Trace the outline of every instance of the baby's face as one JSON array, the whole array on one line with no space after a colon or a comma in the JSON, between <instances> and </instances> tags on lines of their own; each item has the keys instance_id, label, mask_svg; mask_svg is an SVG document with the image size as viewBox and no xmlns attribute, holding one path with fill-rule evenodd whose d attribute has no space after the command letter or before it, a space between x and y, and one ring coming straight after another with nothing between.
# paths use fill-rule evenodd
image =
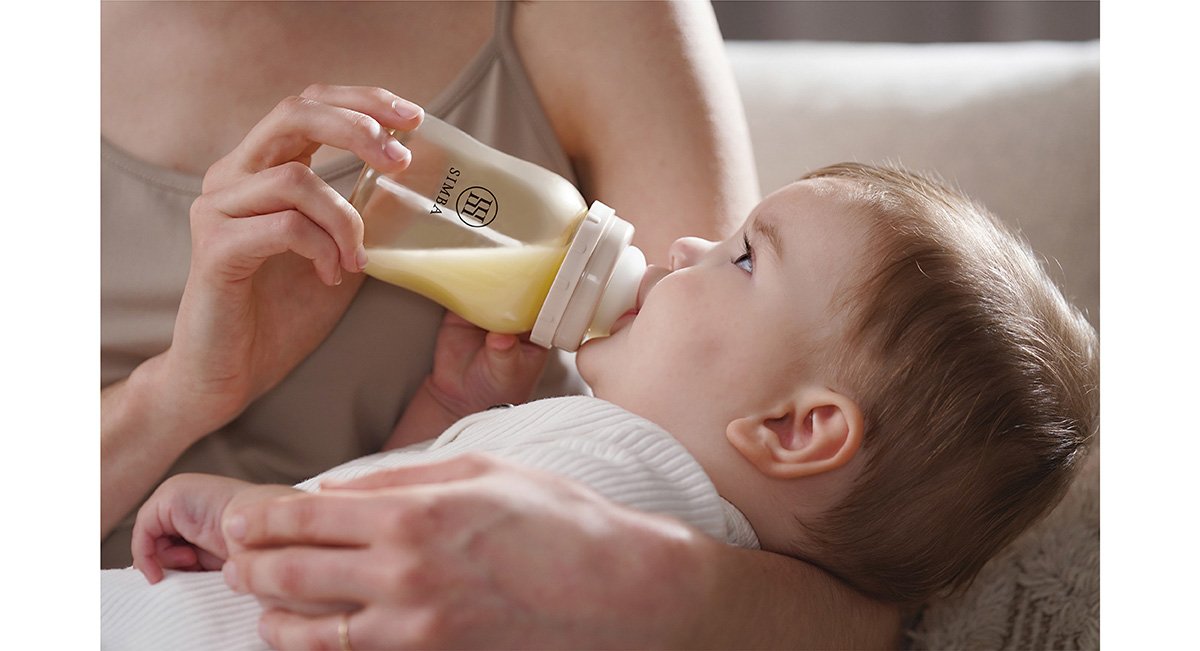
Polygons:
<instances>
[{"instance_id":1,"label":"baby's face","mask_svg":"<svg viewBox=\"0 0 1200 651\"><path fill-rule=\"evenodd\" d=\"M683 237L670 248L671 269L649 266L639 296L639 312L616 322L612 336L587 342L578 352L577 361L581 374L597 395L658 423L684 442L698 457L706 454L696 446L721 446L725 441L712 442L715 427L723 428L743 410L773 400L806 373L818 372L811 356L836 342L844 321L831 313L836 293L857 279L863 260L865 228L845 198L846 181L826 179L794 183L772 194L756 207L739 231L723 243ZM702 436L706 442L687 440L692 436Z\"/></svg>"}]
</instances>

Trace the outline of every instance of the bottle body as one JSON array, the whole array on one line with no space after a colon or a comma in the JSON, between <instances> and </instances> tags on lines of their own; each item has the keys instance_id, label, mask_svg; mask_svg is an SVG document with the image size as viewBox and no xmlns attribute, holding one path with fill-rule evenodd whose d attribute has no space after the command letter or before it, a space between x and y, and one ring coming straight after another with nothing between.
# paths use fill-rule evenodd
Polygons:
<instances>
[{"instance_id":1,"label":"bottle body","mask_svg":"<svg viewBox=\"0 0 1200 651\"><path fill-rule=\"evenodd\" d=\"M575 297L580 280L561 277L567 260L572 274L602 275L606 287L616 263L608 264L604 247L581 240L584 225L599 223L573 184L543 168L492 149L432 116L427 116L418 130L395 134L412 152L412 164L403 172L386 174L365 166L350 200L365 222L364 244L368 254L367 273L381 280L406 287L437 302L486 330L510 334L544 331L557 316L542 313L549 293L559 297L551 305L574 303L575 313L587 313L592 335L606 334L607 325L590 323L606 292L603 287L597 296ZM605 217L604 228L590 226L591 235L621 255L628 247L633 228L613 214ZM629 279L620 280L619 297L608 296L608 304L629 302ZM579 344L564 332L559 342L537 341L571 350ZM613 230L614 220L627 228Z\"/></svg>"},{"instance_id":2,"label":"bottle body","mask_svg":"<svg viewBox=\"0 0 1200 651\"><path fill-rule=\"evenodd\" d=\"M367 273L381 280L408 288L433 300L482 328L495 332L514 334L531 331L565 253L565 247L544 246L473 248L460 247L428 250L396 248L369 249Z\"/></svg>"}]
</instances>

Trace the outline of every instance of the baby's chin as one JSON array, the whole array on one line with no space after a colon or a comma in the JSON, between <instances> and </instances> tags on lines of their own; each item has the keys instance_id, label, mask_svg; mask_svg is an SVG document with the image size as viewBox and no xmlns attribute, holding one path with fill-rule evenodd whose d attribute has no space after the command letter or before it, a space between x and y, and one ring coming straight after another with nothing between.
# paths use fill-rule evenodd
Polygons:
<instances>
[{"instance_id":1,"label":"baby's chin","mask_svg":"<svg viewBox=\"0 0 1200 651\"><path fill-rule=\"evenodd\" d=\"M606 353L604 343L607 337L592 339L582 344L576 352L575 357L576 366L581 378L587 383L597 397L604 397L599 394L603 391L603 384L599 366L602 362L602 358Z\"/></svg>"}]
</instances>

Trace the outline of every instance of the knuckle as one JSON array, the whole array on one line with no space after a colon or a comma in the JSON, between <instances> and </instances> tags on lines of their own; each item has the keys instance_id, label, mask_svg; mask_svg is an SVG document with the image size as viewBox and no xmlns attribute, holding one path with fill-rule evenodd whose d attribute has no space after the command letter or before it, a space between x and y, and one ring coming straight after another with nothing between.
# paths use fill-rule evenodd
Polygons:
<instances>
[{"instance_id":1,"label":"knuckle","mask_svg":"<svg viewBox=\"0 0 1200 651\"><path fill-rule=\"evenodd\" d=\"M418 586L414 583L418 578L415 564L401 560L393 563L380 573L381 582L389 594L404 594L415 591Z\"/></svg>"},{"instance_id":2,"label":"knuckle","mask_svg":"<svg viewBox=\"0 0 1200 651\"><path fill-rule=\"evenodd\" d=\"M382 528L384 536L389 540L403 542L411 539L415 523L417 519L413 509L408 507L397 506L387 516Z\"/></svg>"},{"instance_id":3,"label":"knuckle","mask_svg":"<svg viewBox=\"0 0 1200 651\"><path fill-rule=\"evenodd\" d=\"M431 607L416 613L411 624L411 635L419 646L427 647L438 646L440 642L446 639L449 632L449 619L442 609Z\"/></svg>"},{"instance_id":4,"label":"knuckle","mask_svg":"<svg viewBox=\"0 0 1200 651\"><path fill-rule=\"evenodd\" d=\"M280 559L275 569L277 591L282 595L286 596L298 594L302 590L304 579L304 568L301 564L290 558Z\"/></svg>"},{"instance_id":5,"label":"knuckle","mask_svg":"<svg viewBox=\"0 0 1200 651\"><path fill-rule=\"evenodd\" d=\"M316 512L315 505L312 500L302 499L297 499L292 505L290 510L290 521L289 532L299 536L304 536L311 535L314 531L315 524L318 516Z\"/></svg>"},{"instance_id":6,"label":"knuckle","mask_svg":"<svg viewBox=\"0 0 1200 651\"><path fill-rule=\"evenodd\" d=\"M222 186L229 175L226 170L233 165L232 159L233 153L223 156L211 165L206 171L202 179L202 183L201 187L202 193L207 193Z\"/></svg>"},{"instance_id":7,"label":"knuckle","mask_svg":"<svg viewBox=\"0 0 1200 651\"><path fill-rule=\"evenodd\" d=\"M370 143L373 143L381 139L383 132L381 125L374 119L364 114L358 114L350 118L350 126L352 130L359 138Z\"/></svg>"},{"instance_id":8,"label":"knuckle","mask_svg":"<svg viewBox=\"0 0 1200 651\"><path fill-rule=\"evenodd\" d=\"M278 237L285 240L291 240L299 238L305 231L305 227L306 217L297 210L290 209L281 212L278 217L272 224Z\"/></svg>"},{"instance_id":9,"label":"knuckle","mask_svg":"<svg viewBox=\"0 0 1200 651\"><path fill-rule=\"evenodd\" d=\"M263 640L267 642L272 649L318 649L311 637L310 627L297 620L294 615L286 614L282 608L273 607L262 616L260 631Z\"/></svg>"},{"instance_id":10,"label":"knuckle","mask_svg":"<svg viewBox=\"0 0 1200 651\"><path fill-rule=\"evenodd\" d=\"M320 83L312 83L307 86L301 94L302 97L313 98L322 96L328 92L330 88L329 84Z\"/></svg>"},{"instance_id":11,"label":"knuckle","mask_svg":"<svg viewBox=\"0 0 1200 651\"><path fill-rule=\"evenodd\" d=\"M276 104L275 111L284 114L293 114L304 110L313 101L304 97L296 95L292 95L284 98Z\"/></svg>"},{"instance_id":12,"label":"knuckle","mask_svg":"<svg viewBox=\"0 0 1200 651\"><path fill-rule=\"evenodd\" d=\"M210 212L212 208L212 200L210 194L200 194L192 203L189 210L190 217L193 223L202 218Z\"/></svg>"},{"instance_id":13,"label":"knuckle","mask_svg":"<svg viewBox=\"0 0 1200 651\"><path fill-rule=\"evenodd\" d=\"M384 105L390 105L397 97L391 92L379 87L372 87L367 91L370 98Z\"/></svg>"},{"instance_id":14,"label":"knuckle","mask_svg":"<svg viewBox=\"0 0 1200 651\"><path fill-rule=\"evenodd\" d=\"M278 614L273 610L267 609L260 617L259 633L263 640L266 641L271 648L283 648L279 630Z\"/></svg>"},{"instance_id":15,"label":"knuckle","mask_svg":"<svg viewBox=\"0 0 1200 651\"><path fill-rule=\"evenodd\" d=\"M297 648L315 651L336 651L336 647L331 646L322 636L315 624L309 624L298 634L297 643Z\"/></svg>"},{"instance_id":16,"label":"knuckle","mask_svg":"<svg viewBox=\"0 0 1200 651\"><path fill-rule=\"evenodd\" d=\"M314 179L316 175L308 166L298 161L288 161L273 168L273 174L278 181L284 184L301 186L311 183Z\"/></svg>"}]
</instances>

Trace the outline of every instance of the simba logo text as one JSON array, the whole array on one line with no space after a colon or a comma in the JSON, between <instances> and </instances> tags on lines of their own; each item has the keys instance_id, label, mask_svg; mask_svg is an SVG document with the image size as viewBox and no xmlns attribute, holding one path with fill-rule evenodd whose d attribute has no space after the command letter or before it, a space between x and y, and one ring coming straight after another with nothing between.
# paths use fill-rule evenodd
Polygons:
<instances>
[{"instance_id":1,"label":"simba logo text","mask_svg":"<svg viewBox=\"0 0 1200 651\"><path fill-rule=\"evenodd\" d=\"M455 186L462 171L452 166L450 166L448 171L432 207L429 214L440 214L442 211L439 206L447 206L451 195L451 191Z\"/></svg>"}]
</instances>

